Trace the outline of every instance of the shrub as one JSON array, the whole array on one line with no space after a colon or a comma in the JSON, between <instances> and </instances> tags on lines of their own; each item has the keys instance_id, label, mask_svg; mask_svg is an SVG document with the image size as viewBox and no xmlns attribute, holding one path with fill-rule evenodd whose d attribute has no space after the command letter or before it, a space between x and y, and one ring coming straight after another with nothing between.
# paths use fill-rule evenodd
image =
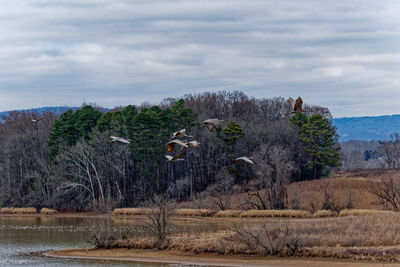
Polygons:
<instances>
[{"instance_id":1,"label":"shrub","mask_svg":"<svg viewBox=\"0 0 400 267\"><path fill-rule=\"evenodd\" d=\"M115 241L116 241L116 237L112 234L112 232L110 224L110 220L109 219L105 221L102 220L94 226L90 226L91 232L88 242L94 244L96 248L103 248L108 249L112 248Z\"/></svg>"}]
</instances>

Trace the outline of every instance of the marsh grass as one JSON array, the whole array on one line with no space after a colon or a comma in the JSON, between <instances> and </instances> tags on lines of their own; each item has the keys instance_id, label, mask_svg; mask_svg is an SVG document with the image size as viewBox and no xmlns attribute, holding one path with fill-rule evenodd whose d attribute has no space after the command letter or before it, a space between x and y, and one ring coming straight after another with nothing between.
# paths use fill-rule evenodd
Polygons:
<instances>
[{"instance_id":1,"label":"marsh grass","mask_svg":"<svg viewBox=\"0 0 400 267\"><path fill-rule=\"evenodd\" d=\"M0 209L0 213L3 214L34 214L38 213L37 209L32 207L17 208L11 207L4 207Z\"/></svg>"},{"instance_id":2,"label":"marsh grass","mask_svg":"<svg viewBox=\"0 0 400 267\"><path fill-rule=\"evenodd\" d=\"M0 209L0 213L3 214L11 214L12 212L12 208L4 207Z\"/></svg>"},{"instance_id":3,"label":"marsh grass","mask_svg":"<svg viewBox=\"0 0 400 267\"><path fill-rule=\"evenodd\" d=\"M260 218L279 217L298 218L302 218L311 217L311 216L310 212L302 210L247 210L249 211L245 211L240 214L240 217L256 217Z\"/></svg>"},{"instance_id":4,"label":"marsh grass","mask_svg":"<svg viewBox=\"0 0 400 267\"><path fill-rule=\"evenodd\" d=\"M186 209L176 209L175 211L175 215L177 216L188 217L192 217L197 216L206 217L211 216L215 214L215 212L209 209L190 209L184 208Z\"/></svg>"},{"instance_id":5,"label":"marsh grass","mask_svg":"<svg viewBox=\"0 0 400 267\"><path fill-rule=\"evenodd\" d=\"M389 214L391 213L394 214L396 213L392 211L376 210L360 209L359 209L346 209L340 211L339 216L355 216L370 215Z\"/></svg>"},{"instance_id":6,"label":"marsh grass","mask_svg":"<svg viewBox=\"0 0 400 267\"><path fill-rule=\"evenodd\" d=\"M288 256L293 255L361 259L397 260L400 249L400 214L394 213L381 213L372 215L339 217L319 219L289 220L284 221L266 220L260 223L249 223L245 220L239 224L243 231L241 236L234 229L208 233L185 233L172 235L168 243L162 249L200 253L237 254L250 254L261 255L272 254L280 256ZM116 241L112 247L127 248L141 248L150 249L155 248L155 239L150 237ZM246 235L260 238L246 240Z\"/></svg>"},{"instance_id":7,"label":"marsh grass","mask_svg":"<svg viewBox=\"0 0 400 267\"><path fill-rule=\"evenodd\" d=\"M243 213L243 211L239 210L225 210L223 211L219 211L214 215L217 217L240 217L241 213Z\"/></svg>"},{"instance_id":8,"label":"marsh grass","mask_svg":"<svg viewBox=\"0 0 400 267\"><path fill-rule=\"evenodd\" d=\"M40 211L41 214L52 215L56 214L57 212L57 210L45 208L42 208Z\"/></svg>"},{"instance_id":9,"label":"marsh grass","mask_svg":"<svg viewBox=\"0 0 400 267\"><path fill-rule=\"evenodd\" d=\"M331 210L320 210L316 211L313 215L313 217L321 218L326 217L333 217L337 216L337 212L335 212Z\"/></svg>"},{"instance_id":10,"label":"marsh grass","mask_svg":"<svg viewBox=\"0 0 400 267\"><path fill-rule=\"evenodd\" d=\"M148 214L150 210L147 208L116 208L118 209L114 209L112 213L113 216L124 215L129 216L140 215L144 215Z\"/></svg>"}]
</instances>

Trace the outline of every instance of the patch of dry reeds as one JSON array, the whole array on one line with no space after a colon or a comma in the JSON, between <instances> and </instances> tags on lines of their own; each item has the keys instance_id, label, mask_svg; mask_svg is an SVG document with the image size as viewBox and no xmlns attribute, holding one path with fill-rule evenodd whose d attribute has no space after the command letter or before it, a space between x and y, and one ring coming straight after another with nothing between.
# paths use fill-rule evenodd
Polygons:
<instances>
[{"instance_id":1,"label":"patch of dry reeds","mask_svg":"<svg viewBox=\"0 0 400 267\"><path fill-rule=\"evenodd\" d=\"M384 214L395 213L392 211L376 210L358 209L346 209L340 211L339 216L352 216L369 215L373 215Z\"/></svg>"},{"instance_id":2,"label":"patch of dry reeds","mask_svg":"<svg viewBox=\"0 0 400 267\"><path fill-rule=\"evenodd\" d=\"M179 251L198 253L207 253L230 254L236 253L237 254L244 250L244 246L240 247L234 243L227 240L235 233L226 229L225 231L221 231L209 233L186 233L176 234L170 237L169 241L164 243L162 247L157 247L157 243L155 238L138 238L114 241L113 247L117 248L151 249L158 248Z\"/></svg>"},{"instance_id":3,"label":"patch of dry reeds","mask_svg":"<svg viewBox=\"0 0 400 267\"><path fill-rule=\"evenodd\" d=\"M52 215L57 213L57 210L45 208L42 208L40 211L41 214Z\"/></svg>"},{"instance_id":4,"label":"patch of dry reeds","mask_svg":"<svg viewBox=\"0 0 400 267\"><path fill-rule=\"evenodd\" d=\"M337 213L333 211L329 210L320 210L316 211L313 215L313 217L321 218L324 217L332 217L337 216Z\"/></svg>"},{"instance_id":5,"label":"patch of dry reeds","mask_svg":"<svg viewBox=\"0 0 400 267\"><path fill-rule=\"evenodd\" d=\"M141 215L145 215L149 213L149 209L145 208L118 208L113 210L112 215L116 216L120 215L119 216L123 215L128 216Z\"/></svg>"},{"instance_id":6,"label":"patch of dry reeds","mask_svg":"<svg viewBox=\"0 0 400 267\"><path fill-rule=\"evenodd\" d=\"M5 214L11 214L12 212L12 208L4 207L0 209L0 213Z\"/></svg>"},{"instance_id":7,"label":"patch of dry reeds","mask_svg":"<svg viewBox=\"0 0 400 267\"><path fill-rule=\"evenodd\" d=\"M240 216L243 211L239 210L226 210L222 211L218 211L215 215L217 217L240 217Z\"/></svg>"},{"instance_id":8,"label":"patch of dry reeds","mask_svg":"<svg viewBox=\"0 0 400 267\"><path fill-rule=\"evenodd\" d=\"M26 207L24 208L12 208L12 214L33 214L37 213L37 209L32 207Z\"/></svg>"},{"instance_id":9,"label":"patch of dry reeds","mask_svg":"<svg viewBox=\"0 0 400 267\"><path fill-rule=\"evenodd\" d=\"M300 210L247 210L249 211L245 211L240 214L240 217L257 217L261 218L276 217L298 218L300 218L311 217L311 215L308 211Z\"/></svg>"},{"instance_id":10,"label":"patch of dry reeds","mask_svg":"<svg viewBox=\"0 0 400 267\"><path fill-rule=\"evenodd\" d=\"M176 216L189 217L201 216L204 217L211 216L216 213L215 212L211 210L207 209L177 209L175 210L175 214Z\"/></svg>"}]
</instances>

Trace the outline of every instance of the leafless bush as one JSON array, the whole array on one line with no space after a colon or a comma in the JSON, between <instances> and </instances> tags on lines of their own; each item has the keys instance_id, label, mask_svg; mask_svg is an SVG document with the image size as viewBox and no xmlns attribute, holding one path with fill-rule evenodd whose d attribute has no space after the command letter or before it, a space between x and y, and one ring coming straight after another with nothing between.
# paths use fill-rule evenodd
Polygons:
<instances>
[{"instance_id":1,"label":"leafless bush","mask_svg":"<svg viewBox=\"0 0 400 267\"><path fill-rule=\"evenodd\" d=\"M170 225L170 218L174 211L174 202L168 199L164 196L156 196L145 204L150 209L146 216L150 220L146 224L146 228L157 238L156 247L161 248L165 247L168 243L171 232Z\"/></svg>"},{"instance_id":2,"label":"leafless bush","mask_svg":"<svg viewBox=\"0 0 400 267\"><path fill-rule=\"evenodd\" d=\"M95 226L91 225L87 226L92 230L90 232L89 243L93 244L97 248L104 248L109 249L113 247L113 243L117 240L115 236L112 232L111 221L110 223L110 218L105 219L107 220L100 220Z\"/></svg>"},{"instance_id":3,"label":"leafless bush","mask_svg":"<svg viewBox=\"0 0 400 267\"><path fill-rule=\"evenodd\" d=\"M294 235L290 233L290 230L287 224L283 227L279 224L268 224L264 223L255 227L250 227L243 225L239 225L235 224L234 227L235 236L233 238L242 244L246 245L247 249L256 253L261 253L267 255L286 255L290 256L296 254L300 246L300 242L298 238Z\"/></svg>"},{"instance_id":4,"label":"leafless bush","mask_svg":"<svg viewBox=\"0 0 400 267\"><path fill-rule=\"evenodd\" d=\"M380 204L384 210L391 209L394 211L398 212L400 208L400 180L396 177L391 176L382 178L380 181L371 181L368 188L369 192L376 196Z\"/></svg>"},{"instance_id":5,"label":"leafless bush","mask_svg":"<svg viewBox=\"0 0 400 267\"><path fill-rule=\"evenodd\" d=\"M216 184L211 187L210 188L211 191L214 198L214 201L217 207L221 210L228 210L231 208L231 204L233 196L233 190L234 178L225 167L224 169L220 170L217 175L216 178Z\"/></svg>"},{"instance_id":6,"label":"leafless bush","mask_svg":"<svg viewBox=\"0 0 400 267\"><path fill-rule=\"evenodd\" d=\"M285 208L285 201L287 197L287 186L294 169L294 162L290 160L290 151L282 146L276 145L269 147L265 145L262 145L257 153L253 154L257 163L255 167L256 171L256 178L253 183L254 188L256 189L256 194L249 194L249 199L254 205L259 207L259 209L267 209L267 206L272 209L281 209Z\"/></svg>"}]
</instances>

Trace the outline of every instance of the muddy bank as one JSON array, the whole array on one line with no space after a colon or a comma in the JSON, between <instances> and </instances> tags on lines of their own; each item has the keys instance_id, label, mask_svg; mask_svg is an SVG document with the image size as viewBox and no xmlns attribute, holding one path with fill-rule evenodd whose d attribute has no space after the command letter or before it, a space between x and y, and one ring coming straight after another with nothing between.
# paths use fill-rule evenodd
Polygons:
<instances>
[{"instance_id":1,"label":"muddy bank","mask_svg":"<svg viewBox=\"0 0 400 267\"><path fill-rule=\"evenodd\" d=\"M232 255L202 254L197 254L173 251L148 250L130 249L114 249L110 250L100 249L70 249L72 250L48 251L43 253L44 256L52 257L78 259L121 261L142 262L173 263L205 265L210 266L252 266L257 267L262 266L266 267L271 266L287 267L292 266L304 267L308 266L329 267L345 267L347 266L362 267L382 266L382 262L377 263L362 261L353 261L319 258L294 258L290 259L286 258ZM399 266L399 264L391 263L384 263L385 267Z\"/></svg>"}]
</instances>

